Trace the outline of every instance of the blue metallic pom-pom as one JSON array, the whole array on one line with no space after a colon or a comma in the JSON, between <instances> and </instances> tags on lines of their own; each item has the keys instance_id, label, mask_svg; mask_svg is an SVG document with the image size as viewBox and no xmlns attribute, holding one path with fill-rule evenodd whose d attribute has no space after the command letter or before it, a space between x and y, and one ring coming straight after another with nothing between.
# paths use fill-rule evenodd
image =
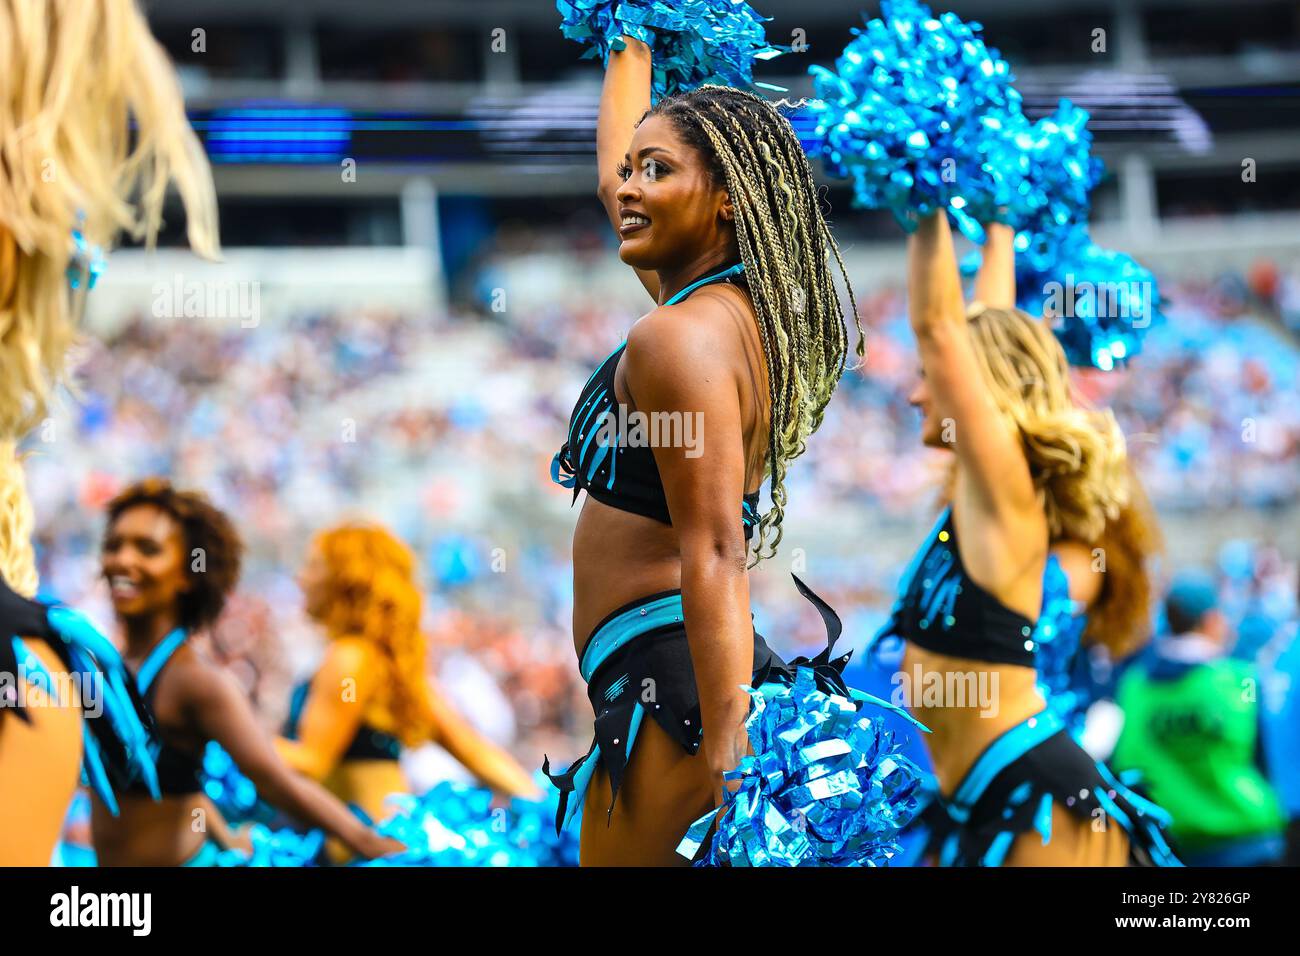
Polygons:
<instances>
[{"instance_id":1,"label":"blue metallic pom-pom","mask_svg":"<svg viewBox=\"0 0 1300 956\"><path fill-rule=\"evenodd\" d=\"M396 811L376 828L378 832L404 843L407 851L361 864L366 866L477 867L530 867L577 866L579 842L574 834L555 834L554 821L559 795L552 793L549 800L513 799L508 806L492 807L492 792L479 787L444 781L420 796L405 794L392 797Z\"/></svg>"},{"instance_id":2,"label":"blue metallic pom-pom","mask_svg":"<svg viewBox=\"0 0 1300 956\"><path fill-rule=\"evenodd\" d=\"M1016 249L1018 258L1027 258L1031 266L1056 259L1052 247L1075 226L1088 222L1091 191L1101 179L1103 163L1091 155L1092 136L1087 127L1089 114L1063 98L1054 113L1037 120L1023 139L1028 165L1027 174L1008 212L1008 220L1018 231Z\"/></svg>"},{"instance_id":3,"label":"blue metallic pom-pom","mask_svg":"<svg viewBox=\"0 0 1300 956\"><path fill-rule=\"evenodd\" d=\"M253 824L249 829L249 836L252 847L251 853L238 849L223 850L215 859L215 865L222 867L300 867L315 866L324 844L325 836L321 830L313 830L303 833L286 828L273 830L262 824Z\"/></svg>"},{"instance_id":4,"label":"blue metallic pom-pom","mask_svg":"<svg viewBox=\"0 0 1300 956\"><path fill-rule=\"evenodd\" d=\"M598 58L607 63L610 51L625 48L624 35L643 41L652 48L652 100L707 84L745 88L754 85L752 75L754 59L769 59L786 51L768 44L763 25L765 19L743 0L557 0L556 6L562 17L561 29L565 37L590 46L582 58Z\"/></svg>"},{"instance_id":5,"label":"blue metallic pom-pom","mask_svg":"<svg viewBox=\"0 0 1300 956\"><path fill-rule=\"evenodd\" d=\"M445 781L420 796L401 794L392 796L395 812L376 829L408 846L407 852L358 865L417 866L505 866L546 867L577 866L579 838L571 833L555 834L554 822L559 794L542 778L537 781L545 797L539 800L515 798L507 806L493 808L491 790ZM260 799L252 782L239 771L232 758L217 744L210 742L204 754L204 790L229 824L254 822L249 831L254 853L228 849L217 858L220 866L313 866L324 839L319 830L304 834L286 829L272 830L265 825L275 818L275 811Z\"/></svg>"},{"instance_id":6,"label":"blue metallic pom-pom","mask_svg":"<svg viewBox=\"0 0 1300 956\"><path fill-rule=\"evenodd\" d=\"M1050 323L1071 365L1110 371L1139 354L1146 331L1163 318L1158 284L1151 271L1124 253L1105 249L1093 243L1085 223L1076 223L1053 238L1045 237L1034 255L1023 254L1027 234L1016 234L1016 276L1017 306L1032 315L1042 315ZM973 253L962 263L962 272L973 276L980 264L979 253Z\"/></svg>"},{"instance_id":7,"label":"blue metallic pom-pom","mask_svg":"<svg viewBox=\"0 0 1300 956\"><path fill-rule=\"evenodd\" d=\"M205 793L228 823L237 824L248 822L269 823L276 815L276 811L260 799L253 782L240 771L229 754L214 741L209 741L204 751L203 766L203 784Z\"/></svg>"},{"instance_id":8,"label":"blue metallic pom-pom","mask_svg":"<svg viewBox=\"0 0 1300 956\"><path fill-rule=\"evenodd\" d=\"M921 218L938 210L948 210L964 233L978 241L982 236L981 222L1005 220L1006 210L1017 204L1030 165L1027 150L1029 130L1008 64L977 35L979 23L966 23L950 12L934 18L928 7L914 0L884 0L882 18L867 22L848 44L832 70L817 65L811 68L817 100L809 105L816 122L813 155L820 155L830 176L852 179L855 206L888 209L909 232Z\"/></svg>"},{"instance_id":9,"label":"blue metallic pom-pom","mask_svg":"<svg viewBox=\"0 0 1300 956\"><path fill-rule=\"evenodd\" d=\"M738 790L725 792L723 806L694 822L678 849L679 854L695 859L712 824L718 828L699 865L760 866L884 866L899 852L898 834L918 811L920 770L902 755L880 718L870 716L862 703L819 690L812 668L799 667L793 684L770 682L749 692L754 704L746 724L753 751L726 779L739 782Z\"/></svg>"},{"instance_id":10,"label":"blue metallic pom-pom","mask_svg":"<svg viewBox=\"0 0 1300 956\"><path fill-rule=\"evenodd\" d=\"M1162 319L1159 287L1151 271L1124 253L1105 249L1094 243L1082 225L1067 236L1058 247L1058 257L1050 279L1026 290L1028 301L1048 318L1071 363L1108 371L1139 354L1146 330Z\"/></svg>"}]
</instances>

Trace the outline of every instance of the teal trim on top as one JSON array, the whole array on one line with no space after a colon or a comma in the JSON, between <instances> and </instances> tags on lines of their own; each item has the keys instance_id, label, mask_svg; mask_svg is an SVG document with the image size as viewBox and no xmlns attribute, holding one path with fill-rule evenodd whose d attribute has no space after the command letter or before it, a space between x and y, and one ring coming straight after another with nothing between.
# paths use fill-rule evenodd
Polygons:
<instances>
[{"instance_id":1,"label":"teal trim on top","mask_svg":"<svg viewBox=\"0 0 1300 956\"><path fill-rule=\"evenodd\" d=\"M187 632L181 628L176 628L165 637L150 653L142 665L137 676L137 684L141 695L145 694L163 667L188 636Z\"/></svg>"},{"instance_id":2,"label":"teal trim on top","mask_svg":"<svg viewBox=\"0 0 1300 956\"><path fill-rule=\"evenodd\" d=\"M723 271L702 278L684 288L666 301L664 305L676 304L692 291L701 286L716 280L740 274L745 270L743 262L734 265Z\"/></svg>"}]
</instances>

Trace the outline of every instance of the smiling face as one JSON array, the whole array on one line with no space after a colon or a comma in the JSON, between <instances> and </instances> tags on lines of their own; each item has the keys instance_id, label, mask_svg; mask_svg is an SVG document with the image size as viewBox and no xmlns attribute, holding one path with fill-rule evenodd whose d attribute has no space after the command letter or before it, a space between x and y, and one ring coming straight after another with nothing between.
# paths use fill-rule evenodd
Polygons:
<instances>
[{"instance_id":1,"label":"smiling face","mask_svg":"<svg viewBox=\"0 0 1300 956\"><path fill-rule=\"evenodd\" d=\"M654 114L646 116L636 129L621 171L624 181L616 193L620 219L620 259L631 266L650 271L686 267L719 247L735 254L734 210L724 187L713 180L706 155L683 139L670 119Z\"/></svg>"},{"instance_id":2,"label":"smiling face","mask_svg":"<svg viewBox=\"0 0 1300 956\"><path fill-rule=\"evenodd\" d=\"M112 523L105 537L101 552L101 571L108 584L115 613L124 619L169 612L179 617L177 606L181 596L191 588L187 573L184 535L180 524L166 511L152 504L140 504L126 509Z\"/></svg>"}]
</instances>

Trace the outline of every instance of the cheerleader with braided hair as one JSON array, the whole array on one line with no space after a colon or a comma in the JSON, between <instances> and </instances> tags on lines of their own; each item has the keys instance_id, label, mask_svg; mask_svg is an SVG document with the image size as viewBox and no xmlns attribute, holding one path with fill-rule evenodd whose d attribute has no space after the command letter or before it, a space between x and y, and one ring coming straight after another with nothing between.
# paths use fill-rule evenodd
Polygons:
<instances>
[{"instance_id":1,"label":"cheerleader with braided hair","mask_svg":"<svg viewBox=\"0 0 1300 956\"><path fill-rule=\"evenodd\" d=\"M747 567L773 554L781 539L788 469L819 425L848 358L846 319L833 279L844 267L819 203L809 166L790 122L772 104L747 91L708 85L664 98L651 108L651 50L637 39L623 37L627 48L609 53L597 128L598 194L621 241L618 256L635 271L656 304L591 376L574 407L566 441L551 466L555 481L588 494L575 531L573 635L596 720L592 750L554 780L562 793L559 825L581 814L581 859L584 865L668 865L688 862L674 852L686 828L721 801L724 777L746 753L747 686L759 672L775 674L787 667L753 630ZM759 490L767 481L772 507L759 514ZM654 435L654 424L679 425L674 436ZM806 591L838 634L830 609Z\"/></svg>"}]
</instances>

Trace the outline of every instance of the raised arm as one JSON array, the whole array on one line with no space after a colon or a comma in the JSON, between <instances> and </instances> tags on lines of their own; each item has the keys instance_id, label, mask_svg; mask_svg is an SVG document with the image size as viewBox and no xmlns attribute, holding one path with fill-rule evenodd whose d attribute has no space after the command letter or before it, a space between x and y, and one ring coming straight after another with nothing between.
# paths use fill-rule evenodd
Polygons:
<instances>
[{"instance_id":1,"label":"raised arm","mask_svg":"<svg viewBox=\"0 0 1300 956\"><path fill-rule=\"evenodd\" d=\"M598 195L616 232L620 224L616 194L622 182L618 169L625 159L637 123L650 107L651 85L651 50L645 43L630 37L625 37L626 49L609 53L598 113L597 140ZM636 269L637 276L656 303L659 295L659 282L657 273Z\"/></svg>"},{"instance_id":2,"label":"raised arm","mask_svg":"<svg viewBox=\"0 0 1300 956\"><path fill-rule=\"evenodd\" d=\"M927 216L908 240L908 286L909 314L935 414L944 427L977 503L991 516L1023 514L1034 507L1034 489L1028 466L1014 429L1000 416L980 370L968 327L952 236L945 214Z\"/></svg>"},{"instance_id":3,"label":"raised arm","mask_svg":"<svg viewBox=\"0 0 1300 956\"><path fill-rule=\"evenodd\" d=\"M662 441L653 449L681 554L681 589L688 643L701 707L704 755L715 778L720 799L724 772L735 768L746 750L743 723L749 712L749 698L741 689L752 677L753 637L741 509L746 473L739 380L725 357L735 348L732 321L712 322L698 312L712 296L702 293L689 303L657 310L633 326L626 351L627 385L639 413L680 415L682 422L695 422L695 447L666 447Z\"/></svg>"},{"instance_id":4,"label":"raised arm","mask_svg":"<svg viewBox=\"0 0 1300 956\"><path fill-rule=\"evenodd\" d=\"M187 669L181 690L195 724L205 738L216 740L231 756L237 766L253 783L260 795L271 804L309 825L318 827L340 840L356 854L368 858L402 850L401 844L380 836L366 826L337 799L316 782L291 770L277 755L269 737L264 733L242 691L230 676L217 669Z\"/></svg>"},{"instance_id":5,"label":"raised arm","mask_svg":"<svg viewBox=\"0 0 1300 956\"><path fill-rule=\"evenodd\" d=\"M985 225L986 240L982 250L982 262L975 281L974 291L975 299L987 306L1006 309L1013 308L1016 303L1015 258L1014 246L1015 229L1005 224L993 222Z\"/></svg>"},{"instance_id":6,"label":"raised arm","mask_svg":"<svg viewBox=\"0 0 1300 956\"><path fill-rule=\"evenodd\" d=\"M434 727L433 741L443 747L481 782L496 792L511 796L536 798L541 794L529 775L509 753L481 735L451 707L435 689L431 689L430 704Z\"/></svg>"}]
</instances>

